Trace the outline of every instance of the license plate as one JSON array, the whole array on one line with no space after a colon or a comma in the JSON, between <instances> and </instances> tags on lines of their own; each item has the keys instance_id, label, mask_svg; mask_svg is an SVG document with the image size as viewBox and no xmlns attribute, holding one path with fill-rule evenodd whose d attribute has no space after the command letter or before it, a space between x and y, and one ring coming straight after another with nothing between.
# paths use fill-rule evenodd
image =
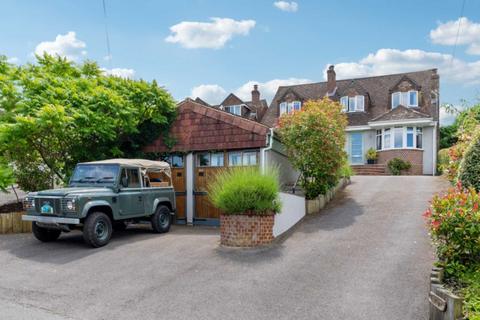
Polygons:
<instances>
[{"instance_id":1,"label":"license plate","mask_svg":"<svg viewBox=\"0 0 480 320\"><path fill-rule=\"evenodd\" d=\"M44 204L41 208L41 213L46 214L53 214L54 212L54 210L52 206L51 205L47 203L48 204Z\"/></svg>"}]
</instances>

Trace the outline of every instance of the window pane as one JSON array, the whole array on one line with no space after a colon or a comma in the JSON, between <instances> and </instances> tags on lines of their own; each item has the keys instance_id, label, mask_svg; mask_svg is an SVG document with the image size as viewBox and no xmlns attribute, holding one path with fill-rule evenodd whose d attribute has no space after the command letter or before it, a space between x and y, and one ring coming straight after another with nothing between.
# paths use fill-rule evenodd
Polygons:
<instances>
[{"instance_id":1,"label":"window pane","mask_svg":"<svg viewBox=\"0 0 480 320\"><path fill-rule=\"evenodd\" d=\"M410 91L409 94L409 106L418 106L418 98L417 91Z\"/></svg>"},{"instance_id":2,"label":"window pane","mask_svg":"<svg viewBox=\"0 0 480 320\"><path fill-rule=\"evenodd\" d=\"M387 149L391 148L391 144L390 137L391 139L390 129L385 129L384 132L384 148Z\"/></svg>"},{"instance_id":3,"label":"window pane","mask_svg":"<svg viewBox=\"0 0 480 320\"><path fill-rule=\"evenodd\" d=\"M376 148L377 150L381 150L382 148L382 130L376 130Z\"/></svg>"},{"instance_id":4,"label":"window pane","mask_svg":"<svg viewBox=\"0 0 480 320\"><path fill-rule=\"evenodd\" d=\"M417 128L416 143L416 148L417 148L421 149L422 147L422 137L423 135L422 128Z\"/></svg>"},{"instance_id":5,"label":"window pane","mask_svg":"<svg viewBox=\"0 0 480 320\"><path fill-rule=\"evenodd\" d=\"M402 148L403 146L403 127L397 127L395 128L394 129L394 147L397 148Z\"/></svg>"},{"instance_id":6,"label":"window pane","mask_svg":"<svg viewBox=\"0 0 480 320\"><path fill-rule=\"evenodd\" d=\"M297 111L301 109L301 105L300 101L295 101L293 102L294 110L295 110Z\"/></svg>"},{"instance_id":7,"label":"window pane","mask_svg":"<svg viewBox=\"0 0 480 320\"><path fill-rule=\"evenodd\" d=\"M138 169L127 169L128 185L129 188L139 188L140 186L139 174Z\"/></svg>"},{"instance_id":8,"label":"window pane","mask_svg":"<svg viewBox=\"0 0 480 320\"><path fill-rule=\"evenodd\" d=\"M348 109L350 112L355 111L355 97L349 97L349 105Z\"/></svg>"},{"instance_id":9,"label":"window pane","mask_svg":"<svg viewBox=\"0 0 480 320\"><path fill-rule=\"evenodd\" d=\"M210 166L210 154L208 153L202 153L197 155L198 163L197 161L198 166Z\"/></svg>"},{"instance_id":10,"label":"window pane","mask_svg":"<svg viewBox=\"0 0 480 320\"><path fill-rule=\"evenodd\" d=\"M407 135L406 140L407 138L406 144L407 142L407 147L412 148L414 147L414 132L413 127L407 127Z\"/></svg>"},{"instance_id":11,"label":"window pane","mask_svg":"<svg viewBox=\"0 0 480 320\"><path fill-rule=\"evenodd\" d=\"M392 108L393 108L397 107L400 103L400 93L398 92L392 94Z\"/></svg>"},{"instance_id":12,"label":"window pane","mask_svg":"<svg viewBox=\"0 0 480 320\"><path fill-rule=\"evenodd\" d=\"M257 157L256 152L244 152L243 155L243 165L245 166L249 166L256 165L256 159Z\"/></svg>"},{"instance_id":13,"label":"window pane","mask_svg":"<svg viewBox=\"0 0 480 320\"><path fill-rule=\"evenodd\" d=\"M241 105L238 105L234 107L234 114L239 115L241 115Z\"/></svg>"},{"instance_id":14,"label":"window pane","mask_svg":"<svg viewBox=\"0 0 480 320\"><path fill-rule=\"evenodd\" d=\"M179 155L174 155L172 156L171 165L173 167L178 167L176 168L182 167L184 166L183 161L183 156Z\"/></svg>"},{"instance_id":15,"label":"window pane","mask_svg":"<svg viewBox=\"0 0 480 320\"><path fill-rule=\"evenodd\" d=\"M230 152L229 155L229 166L237 166L242 164L242 156L241 152Z\"/></svg>"},{"instance_id":16,"label":"window pane","mask_svg":"<svg viewBox=\"0 0 480 320\"><path fill-rule=\"evenodd\" d=\"M222 153L212 153L211 156L211 166L217 167L219 166L223 166L224 164L224 154Z\"/></svg>"},{"instance_id":17,"label":"window pane","mask_svg":"<svg viewBox=\"0 0 480 320\"><path fill-rule=\"evenodd\" d=\"M282 114L286 113L286 104L287 103L284 102L280 103L280 115L284 115Z\"/></svg>"},{"instance_id":18,"label":"window pane","mask_svg":"<svg viewBox=\"0 0 480 320\"><path fill-rule=\"evenodd\" d=\"M293 103L291 102L290 101L287 105L287 112L290 114L293 110Z\"/></svg>"},{"instance_id":19,"label":"window pane","mask_svg":"<svg viewBox=\"0 0 480 320\"><path fill-rule=\"evenodd\" d=\"M356 110L359 111L364 111L364 96L360 95L358 96L356 96Z\"/></svg>"},{"instance_id":20,"label":"window pane","mask_svg":"<svg viewBox=\"0 0 480 320\"><path fill-rule=\"evenodd\" d=\"M347 111L348 109L348 97L344 96L342 98L341 96L340 102L342 105L343 106L342 111Z\"/></svg>"}]
</instances>

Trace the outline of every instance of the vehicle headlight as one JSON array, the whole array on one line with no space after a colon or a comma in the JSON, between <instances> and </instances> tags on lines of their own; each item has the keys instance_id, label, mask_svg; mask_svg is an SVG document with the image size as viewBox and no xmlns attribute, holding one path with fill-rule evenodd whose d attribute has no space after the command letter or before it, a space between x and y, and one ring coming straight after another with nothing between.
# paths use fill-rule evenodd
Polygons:
<instances>
[{"instance_id":1,"label":"vehicle headlight","mask_svg":"<svg viewBox=\"0 0 480 320\"><path fill-rule=\"evenodd\" d=\"M70 211L74 211L76 208L75 204L75 199L70 199L66 201L66 209Z\"/></svg>"},{"instance_id":2,"label":"vehicle headlight","mask_svg":"<svg viewBox=\"0 0 480 320\"><path fill-rule=\"evenodd\" d=\"M29 197L25 197L23 201L23 206L24 210L26 210L30 209L35 208L35 202L34 198Z\"/></svg>"}]
</instances>

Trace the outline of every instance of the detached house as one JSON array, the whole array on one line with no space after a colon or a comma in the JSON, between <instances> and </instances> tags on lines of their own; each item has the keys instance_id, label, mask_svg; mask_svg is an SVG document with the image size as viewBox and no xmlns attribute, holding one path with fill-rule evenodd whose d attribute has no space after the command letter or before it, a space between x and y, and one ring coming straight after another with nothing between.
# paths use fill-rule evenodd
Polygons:
<instances>
[{"instance_id":1,"label":"detached house","mask_svg":"<svg viewBox=\"0 0 480 320\"><path fill-rule=\"evenodd\" d=\"M341 103L348 118L346 149L350 162L359 172L366 162L365 155L367 148L378 149L381 174L385 169L384 164L396 156L412 162L412 174L435 174L438 137L438 121L439 115L438 96L439 80L436 70L336 81L334 67L329 67L327 82L279 87L269 108L255 85L251 93L251 101L244 101L232 93L217 105L211 105L198 98L194 100L188 98L178 104L178 115L170 130L170 136L176 143L170 149L162 137L145 148L145 152L150 152L172 164L172 175L176 193L177 208L176 217L178 223L217 224L220 213L208 200L208 183L219 172L227 167L256 165L263 167L270 165L280 166L280 182L285 185L293 185L300 174L293 169L287 157L283 146L273 131L280 115L301 109L304 102L311 99L320 99L326 96Z\"/></svg>"},{"instance_id":2,"label":"detached house","mask_svg":"<svg viewBox=\"0 0 480 320\"><path fill-rule=\"evenodd\" d=\"M378 164L384 166L377 166L378 173L383 173L387 162L395 157L407 160L413 165L409 174L435 174L439 132L439 77L436 69L398 74L343 80L337 81L334 67L330 66L327 72L327 81L323 82L279 87L277 92L261 122L270 127L274 127L282 114L301 109L304 102L311 99L320 99L326 96L333 100L341 103L348 118L346 149L350 164L360 173L367 168L365 154L370 147L378 151Z\"/></svg>"}]
</instances>

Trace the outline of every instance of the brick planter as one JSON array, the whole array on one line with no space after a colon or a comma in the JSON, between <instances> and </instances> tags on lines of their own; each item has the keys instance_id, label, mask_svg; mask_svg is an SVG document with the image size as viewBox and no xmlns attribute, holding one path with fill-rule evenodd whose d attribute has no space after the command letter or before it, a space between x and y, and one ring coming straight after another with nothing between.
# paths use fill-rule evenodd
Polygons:
<instances>
[{"instance_id":1,"label":"brick planter","mask_svg":"<svg viewBox=\"0 0 480 320\"><path fill-rule=\"evenodd\" d=\"M220 215L220 222L221 244L226 246L239 247L252 247L264 245L271 243L274 239L273 232L274 218L274 214L264 215L250 215L245 214L241 215Z\"/></svg>"}]
</instances>

